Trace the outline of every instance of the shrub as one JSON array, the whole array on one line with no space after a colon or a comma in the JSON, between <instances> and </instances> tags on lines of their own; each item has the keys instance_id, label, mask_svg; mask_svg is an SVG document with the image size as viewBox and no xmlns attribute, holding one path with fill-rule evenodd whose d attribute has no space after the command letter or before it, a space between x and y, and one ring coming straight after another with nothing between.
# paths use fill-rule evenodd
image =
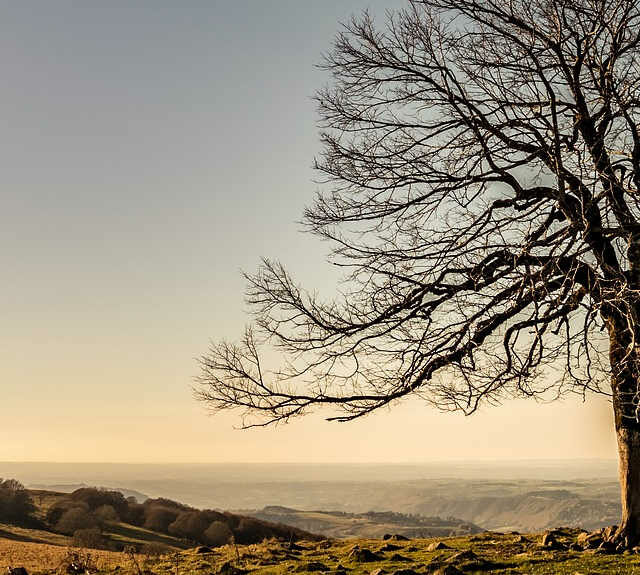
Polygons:
<instances>
[{"instance_id":1,"label":"shrub","mask_svg":"<svg viewBox=\"0 0 640 575\"><path fill-rule=\"evenodd\" d=\"M233 536L233 533L227 524L221 521L213 521L204 532L203 534L205 542L212 546L217 547L227 544Z\"/></svg>"},{"instance_id":2,"label":"shrub","mask_svg":"<svg viewBox=\"0 0 640 575\"><path fill-rule=\"evenodd\" d=\"M171 552L171 548L167 545L162 543L156 542L151 542L143 544L140 549L140 553L151 557L155 556L159 556L167 554Z\"/></svg>"},{"instance_id":3,"label":"shrub","mask_svg":"<svg viewBox=\"0 0 640 575\"><path fill-rule=\"evenodd\" d=\"M98 526L96 518L88 511L81 507L72 507L64 512L54 527L61 533L71 535L78 530L93 528Z\"/></svg>"},{"instance_id":4,"label":"shrub","mask_svg":"<svg viewBox=\"0 0 640 575\"><path fill-rule=\"evenodd\" d=\"M28 492L19 481L12 479L4 480L0 479L0 521L11 522L23 522L32 518L35 507Z\"/></svg>"},{"instance_id":5,"label":"shrub","mask_svg":"<svg viewBox=\"0 0 640 575\"><path fill-rule=\"evenodd\" d=\"M153 507L147 510L146 510L144 523L144 527L151 530L167 533L170 525L176 520L180 512L174 509L170 509L165 507Z\"/></svg>"},{"instance_id":6,"label":"shrub","mask_svg":"<svg viewBox=\"0 0 640 575\"><path fill-rule=\"evenodd\" d=\"M107 541L98 527L92 527L88 528L78 529L73 532L72 543L75 547L102 549L106 549L109 547Z\"/></svg>"},{"instance_id":7,"label":"shrub","mask_svg":"<svg viewBox=\"0 0 640 575\"><path fill-rule=\"evenodd\" d=\"M96 509L93 513L98 522L103 524L109 522L117 522L121 520L114 508L110 505L102 505Z\"/></svg>"},{"instance_id":8,"label":"shrub","mask_svg":"<svg viewBox=\"0 0 640 575\"><path fill-rule=\"evenodd\" d=\"M78 489L69 495L70 500L81 501L87 504L92 511L104 505L108 505L114 508L119 517L127 513L128 503L124 497L120 492L90 487Z\"/></svg>"},{"instance_id":9,"label":"shrub","mask_svg":"<svg viewBox=\"0 0 640 575\"><path fill-rule=\"evenodd\" d=\"M203 541L203 534L210 524L202 512L198 511L184 511L178 515L175 521L169 526L168 531L173 535L197 541Z\"/></svg>"}]
</instances>

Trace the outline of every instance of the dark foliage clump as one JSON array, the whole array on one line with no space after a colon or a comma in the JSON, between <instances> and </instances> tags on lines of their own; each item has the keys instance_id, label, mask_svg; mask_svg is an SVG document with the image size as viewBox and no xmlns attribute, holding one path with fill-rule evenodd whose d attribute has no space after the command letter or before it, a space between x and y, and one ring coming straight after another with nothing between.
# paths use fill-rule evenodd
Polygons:
<instances>
[{"instance_id":1,"label":"dark foliage clump","mask_svg":"<svg viewBox=\"0 0 640 575\"><path fill-rule=\"evenodd\" d=\"M0 479L0 521L10 523L29 523L34 521L33 515L35 508L29 493L20 482L14 479Z\"/></svg>"}]
</instances>

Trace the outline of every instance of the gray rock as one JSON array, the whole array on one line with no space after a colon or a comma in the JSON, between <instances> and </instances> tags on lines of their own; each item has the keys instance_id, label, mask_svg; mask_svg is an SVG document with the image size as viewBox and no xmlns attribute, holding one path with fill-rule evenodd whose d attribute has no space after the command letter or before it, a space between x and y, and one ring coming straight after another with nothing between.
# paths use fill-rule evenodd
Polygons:
<instances>
[{"instance_id":1,"label":"gray rock","mask_svg":"<svg viewBox=\"0 0 640 575\"><path fill-rule=\"evenodd\" d=\"M450 549L450 547L445 544L441 541L436 541L438 542L434 542L427 546L426 550L430 552L438 550L446 549Z\"/></svg>"},{"instance_id":2,"label":"gray rock","mask_svg":"<svg viewBox=\"0 0 640 575\"><path fill-rule=\"evenodd\" d=\"M370 550L366 548L360 548L359 546L355 546L349 554L349 558L355 561L360 562L370 562L379 561L383 558Z\"/></svg>"}]
</instances>

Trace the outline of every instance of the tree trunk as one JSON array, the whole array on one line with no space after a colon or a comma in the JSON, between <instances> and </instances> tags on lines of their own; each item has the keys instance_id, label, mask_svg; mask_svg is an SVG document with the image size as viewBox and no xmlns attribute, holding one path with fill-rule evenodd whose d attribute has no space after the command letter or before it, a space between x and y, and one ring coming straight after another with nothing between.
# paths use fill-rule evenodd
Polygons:
<instances>
[{"instance_id":1,"label":"tree trunk","mask_svg":"<svg viewBox=\"0 0 640 575\"><path fill-rule=\"evenodd\" d=\"M640 540L640 429L636 426L621 426L616 428L619 458L619 474L621 493L622 512L621 523L615 536L616 542L627 548L637 545Z\"/></svg>"},{"instance_id":2,"label":"tree trunk","mask_svg":"<svg viewBox=\"0 0 640 575\"><path fill-rule=\"evenodd\" d=\"M633 335L623 317L613 315L609 317L608 323L610 339L610 362L612 370L611 386L619 459L619 477L621 492L622 515L620 525L613 537L613 542L627 549L636 546L640 541L640 421L638 417L639 375L640 359Z\"/></svg>"}]
</instances>

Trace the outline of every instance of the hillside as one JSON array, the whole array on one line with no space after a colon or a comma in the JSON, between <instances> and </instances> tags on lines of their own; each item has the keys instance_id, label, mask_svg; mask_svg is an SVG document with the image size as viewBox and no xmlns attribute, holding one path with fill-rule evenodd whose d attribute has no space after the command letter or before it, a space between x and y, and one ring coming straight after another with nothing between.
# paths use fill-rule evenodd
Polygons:
<instances>
[{"instance_id":1,"label":"hillside","mask_svg":"<svg viewBox=\"0 0 640 575\"><path fill-rule=\"evenodd\" d=\"M350 513L339 511L303 511L280 506L268 506L261 510L243 512L244 514L264 520L293 526L316 533L335 538L380 538L386 533L396 533L411 537L430 537L464 535L478 533L484 530L473 524L451 517L444 519L437 517L427 517L419 515L409 515L387 511L383 512Z\"/></svg>"},{"instance_id":2,"label":"hillside","mask_svg":"<svg viewBox=\"0 0 640 575\"><path fill-rule=\"evenodd\" d=\"M85 553L40 544L16 543L0 539L0 564L25 567L31 575L42 575L68 571L70 554L76 553L76 567L88 566L90 573L143 573L147 575L173 575L177 573L199 575L282 575L290 573L330 573L336 575L428 575L494 574L499 575L581 575L640 574L640 557L636 554L613 554L601 548L583 550L577 543L580 534L579 530L557 530L553 535L552 544L543 545L543 534L529 535L491 533L448 539L383 540L363 539L312 542L303 541L293 545L275 540L268 540L258 544L234 547L229 545L214 549L196 548L158 556L141 554L134 556L111 552L94 552L88 559Z\"/></svg>"},{"instance_id":3,"label":"hillside","mask_svg":"<svg viewBox=\"0 0 640 575\"><path fill-rule=\"evenodd\" d=\"M205 509L201 510L167 499L147 499L141 504L133 498L125 499L121 492L85 487L80 488L70 493L65 493L42 490L27 490L16 480L0 480L0 538L14 542L44 544L62 547L69 546L118 551L129 549L144 552L175 552L201 543L219 547L231 540L244 544L256 543L266 538L278 538L290 541L302 539L319 540L324 538L297 528L231 513Z\"/></svg>"}]
</instances>

